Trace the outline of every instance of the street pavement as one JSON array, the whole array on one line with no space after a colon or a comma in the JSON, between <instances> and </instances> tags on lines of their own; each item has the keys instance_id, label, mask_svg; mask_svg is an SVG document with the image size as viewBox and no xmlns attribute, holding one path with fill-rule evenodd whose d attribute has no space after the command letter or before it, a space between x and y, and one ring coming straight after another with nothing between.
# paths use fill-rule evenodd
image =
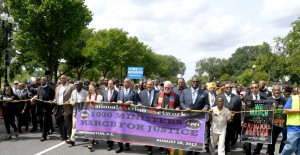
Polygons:
<instances>
[{"instance_id":1,"label":"street pavement","mask_svg":"<svg viewBox=\"0 0 300 155\"><path fill-rule=\"evenodd\" d=\"M91 151L87 148L89 142L85 142L81 139L77 139L75 146L68 145L61 141L59 135L57 127L54 133L48 136L48 140L40 143L41 136L41 132L30 133L29 131L25 131L25 129L23 126L23 132L17 139L14 135L11 140L5 140L6 132L4 125L3 119L0 119L0 155L41 155L39 154L48 155L89 155L96 154L111 155L116 154L114 150L110 151L106 151L106 142L101 140L98 142L100 143L95 146L95 150ZM126 154L135 155L147 154L147 150L145 146L131 145L131 151L125 151L118 154L122 155ZM231 151L226 155L240 155L244 154L242 151L242 144L238 141L237 144L231 147ZM159 152L157 147L153 148L153 155L163 155L163 153ZM276 144L276 154L278 154L279 144L280 146L281 135ZM266 146L265 144L261 152L262 155L266 153ZM117 145L115 142L114 149L117 149ZM204 155L209 155L209 153L200 153ZM254 147L252 145L252 150Z\"/></svg>"}]
</instances>

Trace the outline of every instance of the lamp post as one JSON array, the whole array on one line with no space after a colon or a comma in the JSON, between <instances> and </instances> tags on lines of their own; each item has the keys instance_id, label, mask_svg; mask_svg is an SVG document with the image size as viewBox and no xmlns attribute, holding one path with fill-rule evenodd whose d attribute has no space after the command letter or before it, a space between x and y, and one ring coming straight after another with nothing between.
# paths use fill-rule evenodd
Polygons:
<instances>
[{"instance_id":1,"label":"lamp post","mask_svg":"<svg viewBox=\"0 0 300 155\"><path fill-rule=\"evenodd\" d=\"M14 19L13 17L8 15L8 13L4 13L4 11L1 15L2 27L2 33L4 37L3 40L1 47L5 52L4 53L4 74L5 84L8 84L9 77L10 61L10 57L9 48L8 44L11 39L9 39L9 35L10 37L12 33L12 24L14 23Z\"/></svg>"},{"instance_id":2,"label":"lamp post","mask_svg":"<svg viewBox=\"0 0 300 155\"><path fill-rule=\"evenodd\" d=\"M254 65L256 64L252 65L252 83L256 82L254 80L254 79L256 72L256 65Z\"/></svg>"}]
</instances>

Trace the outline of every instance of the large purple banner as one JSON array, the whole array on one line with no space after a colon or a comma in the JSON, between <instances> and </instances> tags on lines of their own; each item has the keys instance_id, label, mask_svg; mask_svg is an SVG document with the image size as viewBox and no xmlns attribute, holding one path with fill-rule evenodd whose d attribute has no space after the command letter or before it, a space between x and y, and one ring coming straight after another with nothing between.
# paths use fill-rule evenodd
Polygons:
<instances>
[{"instance_id":1,"label":"large purple banner","mask_svg":"<svg viewBox=\"0 0 300 155\"><path fill-rule=\"evenodd\" d=\"M151 146L168 147L187 150L198 151L202 150L204 141L205 121L205 114L200 112L193 112L156 109L152 108L136 106L131 106L127 107L112 103L98 103L92 108L90 107L77 111L76 124L77 135L84 138L88 138L110 140L120 142L125 142Z\"/></svg>"}]
</instances>

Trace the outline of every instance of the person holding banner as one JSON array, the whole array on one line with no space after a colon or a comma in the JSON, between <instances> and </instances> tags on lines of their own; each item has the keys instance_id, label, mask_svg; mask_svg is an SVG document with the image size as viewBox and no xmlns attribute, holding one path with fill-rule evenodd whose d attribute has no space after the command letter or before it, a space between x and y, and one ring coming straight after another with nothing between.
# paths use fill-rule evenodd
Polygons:
<instances>
[{"instance_id":1,"label":"person holding banner","mask_svg":"<svg viewBox=\"0 0 300 155\"><path fill-rule=\"evenodd\" d=\"M103 99L103 98L99 93L98 95L96 83L92 82L89 86L89 89L87 99L86 99L89 104L88 106L92 107L93 108L95 103L101 103ZM94 145L99 143L98 142L98 141L95 140L95 139L91 139L93 140L90 140L90 144L88 145L88 149L92 150Z\"/></svg>"},{"instance_id":2,"label":"person holding banner","mask_svg":"<svg viewBox=\"0 0 300 155\"><path fill-rule=\"evenodd\" d=\"M63 75L60 78L61 84L56 87L55 90L55 99L52 101L57 103L53 111L54 111L55 117L57 121L57 124L60 130L61 140L63 141L67 140L67 138L71 136L72 126L72 118L73 106L64 102L66 102L70 99L72 92L75 88L75 87L73 84L69 83L68 82L67 76Z\"/></svg>"},{"instance_id":3,"label":"person holding banner","mask_svg":"<svg viewBox=\"0 0 300 155\"><path fill-rule=\"evenodd\" d=\"M283 109L284 114L287 114L286 127L287 125L287 140L285 145L282 151L281 155L290 155L294 152L296 151L296 154L299 155L300 153L300 89L300 85L297 90L298 95L293 95L293 96L289 98L284 107L284 111Z\"/></svg>"},{"instance_id":4,"label":"person holding banner","mask_svg":"<svg viewBox=\"0 0 300 155\"><path fill-rule=\"evenodd\" d=\"M121 104L122 105L128 106L132 104L136 104L138 100L138 96L137 92L130 88L131 84L131 82L129 78L125 78L127 79L124 79L124 89L119 91L117 99L119 100L117 102ZM116 151L116 153L120 153L124 150L123 147L123 143L119 142L118 143L119 148ZM127 143L125 145L125 151L129 151L130 149L130 145L131 144Z\"/></svg>"},{"instance_id":5,"label":"person holding banner","mask_svg":"<svg viewBox=\"0 0 300 155\"><path fill-rule=\"evenodd\" d=\"M268 100L273 100L275 104L274 119L273 125L272 140L272 144L268 144L267 153L269 155L274 155L275 150L275 146L277 139L279 135L282 131L282 129L285 125L285 117L282 110L285 104L285 100L281 95L281 87L279 86L273 86L272 92L273 96L272 97L268 97Z\"/></svg>"},{"instance_id":6,"label":"person holding banner","mask_svg":"<svg viewBox=\"0 0 300 155\"><path fill-rule=\"evenodd\" d=\"M147 81L147 89L146 89L142 91L138 94L138 100L137 105L142 106L150 107L154 107L154 105L155 99L158 94L156 93L159 93L159 90L155 90L154 87L154 82L152 80L148 80L150 81ZM152 146L147 146L148 150L148 155L151 155L152 153Z\"/></svg>"},{"instance_id":7,"label":"person holding banner","mask_svg":"<svg viewBox=\"0 0 300 155\"><path fill-rule=\"evenodd\" d=\"M12 88L10 87L5 87L3 96L1 98L2 102L1 105L3 108L3 117L5 126L7 133L7 135L5 139L8 140L12 138L10 127L11 126L12 126L15 132L15 137L17 137L19 136L19 132L17 128L17 126L15 122L16 110L17 106L16 103L12 102L15 100L18 100L18 96L14 94Z\"/></svg>"},{"instance_id":8,"label":"person holding banner","mask_svg":"<svg viewBox=\"0 0 300 155\"><path fill-rule=\"evenodd\" d=\"M259 91L259 85L256 83L252 83L250 89L251 87L251 91L250 94L245 97L245 101L258 100L267 100L267 96L266 98L265 96L260 94ZM246 154L247 155L251 155L251 143L247 143L249 142L243 144L245 145L243 146L245 150ZM263 144L259 143L257 143L257 145L255 149L254 150L253 155L259 155L262 148ZM244 110L246 106L246 105L243 101L242 106Z\"/></svg>"},{"instance_id":9,"label":"person holding banner","mask_svg":"<svg viewBox=\"0 0 300 155\"><path fill-rule=\"evenodd\" d=\"M108 83L108 87L106 88L108 88L105 92L104 90L103 97L103 101L106 102L117 102L118 91L116 90L114 86L115 84L113 80L109 80ZM112 141L107 141L107 151L111 151L113 148L113 146L114 142Z\"/></svg>"},{"instance_id":10,"label":"person holding banner","mask_svg":"<svg viewBox=\"0 0 300 155\"><path fill-rule=\"evenodd\" d=\"M210 108L209 103L208 95L207 91L205 91L201 89L199 89L199 80L196 78L192 78L192 87L187 89L183 90L182 94L180 98L180 105L181 109L190 111L193 110L201 110L204 112L205 112ZM208 128L206 128L205 138L206 150L208 151L209 140L210 136L209 137L210 129ZM186 155L189 155L193 153L192 151L188 151L187 150ZM206 124L209 122L208 118ZM195 153L193 154L198 154L196 153Z\"/></svg>"},{"instance_id":11,"label":"person holding banner","mask_svg":"<svg viewBox=\"0 0 300 155\"><path fill-rule=\"evenodd\" d=\"M172 87L173 87L172 83L169 81L165 81L164 84L164 91L162 92L158 92L155 97L155 100L153 104L154 107L157 107L157 109L165 108L166 109L171 109L180 110L180 103L179 96L172 91ZM167 148L166 151L166 155L170 155L170 148Z\"/></svg>"},{"instance_id":12,"label":"person holding banner","mask_svg":"<svg viewBox=\"0 0 300 155\"><path fill-rule=\"evenodd\" d=\"M209 112L210 112L210 116L212 137L211 145L210 150L212 155L215 155L215 148L218 141L218 155L225 155L225 139L226 135L227 123L230 123L231 121L231 114L230 110L225 107L224 104L224 98L220 96L217 96L217 101L216 99L217 106L213 107L212 108Z\"/></svg>"},{"instance_id":13,"label":"person holding banner","mask_svg":"<svg viewBox=\"0 0 300 155\"><path fill-rule=\"evenodd\" d=\"M72 132L70 138L66 141L64 141L68 144L71 144L73 146L75 145L75 141L76 125L76 118L77 110L81 110L83 106L84 105L87 98L87 91L83 89L83 83L82 81L78 81L75 83L76 89L75 91L74 89L71 95L71 98L69 100L70 104L74 105L73 106L72 124Z\"/></svg>"}]
</instances>

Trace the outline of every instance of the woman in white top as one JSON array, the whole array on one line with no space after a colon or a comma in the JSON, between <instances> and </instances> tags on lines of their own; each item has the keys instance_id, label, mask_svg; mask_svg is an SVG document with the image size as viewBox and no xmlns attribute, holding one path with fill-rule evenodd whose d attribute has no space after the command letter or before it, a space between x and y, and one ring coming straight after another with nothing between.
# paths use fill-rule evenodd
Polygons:
<instances>
[{"instance_id":1,"label":"woman in white top","mask_svg":"<svg viewBox=\"0 0 300 155\"><path fill-rule=\"evenodd\" d=\"M93 108L95 104L96 103L100 103L104 100L103 99L102 95L101 95L98 93L96 88L97 88L95 83L92 82L89 86L89 89L87 99L86 101L88 102L90 107ZM88 149L93 149L93 147L95 144L99 144L97 143L99 142L94 139L93 138L90 142L89 147L88 145Z\"/></svg>"}]
</instances>

